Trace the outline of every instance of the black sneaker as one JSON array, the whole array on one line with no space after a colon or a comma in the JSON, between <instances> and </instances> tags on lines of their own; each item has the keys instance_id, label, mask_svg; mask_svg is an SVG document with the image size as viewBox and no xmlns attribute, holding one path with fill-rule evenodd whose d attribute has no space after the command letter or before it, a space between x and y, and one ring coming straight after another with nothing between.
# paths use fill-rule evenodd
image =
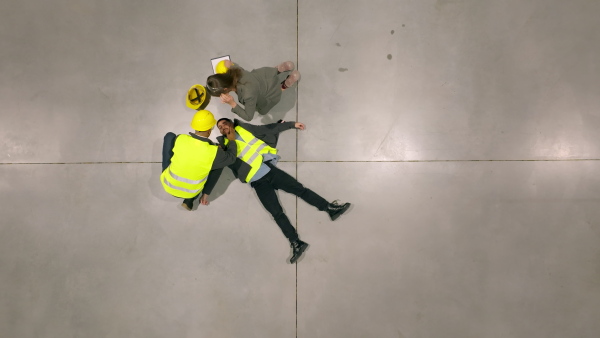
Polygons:
<instances>
[{"instance_id":1,"label":"black sneaker","mask_svg":"<svg viewBox=\"0 0 600 338\"><path fill-rule=\"evenodd\" d=\"M293 253L289 263L293 264L296 263L298 260L303 254L309 246L309 244L298 239L290 244L293 250Z\"/></svg>"},{"instance_id":2,"label":"black sneaker","mask_svg":"<svg viewBox=\"0 0 600 338\"><path fill-rule=\"evenodd\" d=\"M332 221L335 221L338 217L344 213L350 208L351 204L351 203L338 204L338 199L333 202L328 204L327 208L326 210L330 217Z\"/></svg>"},{"instance_id":3,"label":"black sneaker","mask_svg":"<svg viewBox=\"0 0 600 338\"><path fill-rule=\"evenodd\" d=\"M194 198L189 198L191 199L184 199L183 204L182 202L182 207L189 211L192 211L193 208Z\"/></svg>"}]
</instances>

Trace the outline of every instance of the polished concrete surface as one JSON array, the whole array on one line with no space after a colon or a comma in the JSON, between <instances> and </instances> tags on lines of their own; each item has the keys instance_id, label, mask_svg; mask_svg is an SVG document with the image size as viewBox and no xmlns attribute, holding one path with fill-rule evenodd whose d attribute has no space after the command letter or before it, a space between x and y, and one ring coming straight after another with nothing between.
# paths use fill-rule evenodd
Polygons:
<instances>
[{"instance_id":1,"label":"polished concrete surface","mask_svg":"<svg viewBox=\"0 0 600 338\"><path fill-rule=\"evenodd\" d=\"M0 287L0 337L413 337L503 338L596 337L600 331L600 132L600 26L598 1L432 1L292 1L196 2L187 0L133 2L52 0L43 2L7 0L0 3ZM255 116L253 123L269 123L279 119L303 121L308 130L281 134L282 168L328 199L353 202L354 208L335 222L297 198L280 192L283 207L310 248L298 265L286 264L291 249L249 186L240 183L226 170L212 196L211 204L188 213L159 184L162 137L167 132L186 133L192 113L183 101L187 88L211 75L210 58L227 54L247 69L274 65L285 60L295 60L303 77L298 86L285 92L281 102L266 116ZM226 106L215 100L208 107L218 117L233 117Z\"/></svg>"}]
</instances>

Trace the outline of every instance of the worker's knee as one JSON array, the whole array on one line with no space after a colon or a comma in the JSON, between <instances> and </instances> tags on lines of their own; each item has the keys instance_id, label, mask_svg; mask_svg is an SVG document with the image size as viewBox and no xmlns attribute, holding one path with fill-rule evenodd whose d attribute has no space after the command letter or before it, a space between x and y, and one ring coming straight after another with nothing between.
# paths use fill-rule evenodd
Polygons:
<instances>
[{"instance_id":1,"label":"worker's knee","mask_svg":"<svg viewBox=\"0 0 600 338\"><path fill-rule=\"evenodd\" d=\"M173 132L169 132L165 134L164 139L165 142L172 140L175 138L176 138L176 134L173 133Z\"/></svg>"}]
</instances>

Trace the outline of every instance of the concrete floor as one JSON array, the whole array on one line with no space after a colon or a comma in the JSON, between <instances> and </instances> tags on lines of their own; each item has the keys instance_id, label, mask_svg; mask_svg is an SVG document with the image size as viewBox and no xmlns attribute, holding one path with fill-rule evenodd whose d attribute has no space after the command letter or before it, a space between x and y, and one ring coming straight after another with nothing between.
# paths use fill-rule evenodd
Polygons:
<instances>
[{"instance_id":1,"label":"concrete floor","mask_svg":"<svg viewBox=\"0 0 600 338\"><path fill-rule=\"evenodd\" d=\"M337 1L146 1L2 0L0 8L0 337L281 337L500 338L597 337L600 330L600 42L600 1L383 0ZM211 71L209 58L227 54L249 70L293 59L304 76L296 90L288 90L271 114L253 119L258 124L284 119L306 122L307 131L283 133L280 145L284 169L327 198L354 202L353 210L335 222L287 194L280 194L285 210L311 247L298 265L286 264L290 247L253 192L225 172L208 206L188 213L159 184L162 137L167 132L186 133L193 112L185 107L184 94L193 83L203 84ZM208 107L218 117L233 116L217 99Z\"/></svg>"}]
</instances>

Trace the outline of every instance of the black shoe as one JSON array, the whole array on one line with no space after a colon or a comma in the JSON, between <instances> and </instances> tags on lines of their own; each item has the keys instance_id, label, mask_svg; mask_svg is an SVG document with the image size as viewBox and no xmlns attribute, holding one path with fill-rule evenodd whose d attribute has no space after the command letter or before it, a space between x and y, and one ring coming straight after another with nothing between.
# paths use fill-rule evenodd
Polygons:
<instances>
[{"instance_id":1,"label":"black shoe","mask_svg":"<svg viewBox=\"0 0 600 338\"><path fill-rule=\"evenodd\" d=\"M330 217L332 221L335 221L338 217L344 213L350 208L351 204L352 203L345 203L340 205L337 199L335 202L329 203L326 210Z\"/></svg>"},{"instance_id":2,"label":"black shoe","mask_svg":"<svg viewBox=\"0 0 600 338\"><path fill-rule=\"evenodd\" d=\"M292 264L296 263L309 246L309 244L298 239L290 244L293 250L293 254L290 260L291 265Z\"/></svg>"},{"instance_id":3,"label":"black shoe","mask_svg":"<svg viewBox=\"0 0 600 338\"><path fill-rule=\"evenodd\" d=\"M184 199L183 204L182 202L182 207L189 211L192 211L193 208L194 198L189 198L191 199Z\"/></svg>"}]
</instances>

